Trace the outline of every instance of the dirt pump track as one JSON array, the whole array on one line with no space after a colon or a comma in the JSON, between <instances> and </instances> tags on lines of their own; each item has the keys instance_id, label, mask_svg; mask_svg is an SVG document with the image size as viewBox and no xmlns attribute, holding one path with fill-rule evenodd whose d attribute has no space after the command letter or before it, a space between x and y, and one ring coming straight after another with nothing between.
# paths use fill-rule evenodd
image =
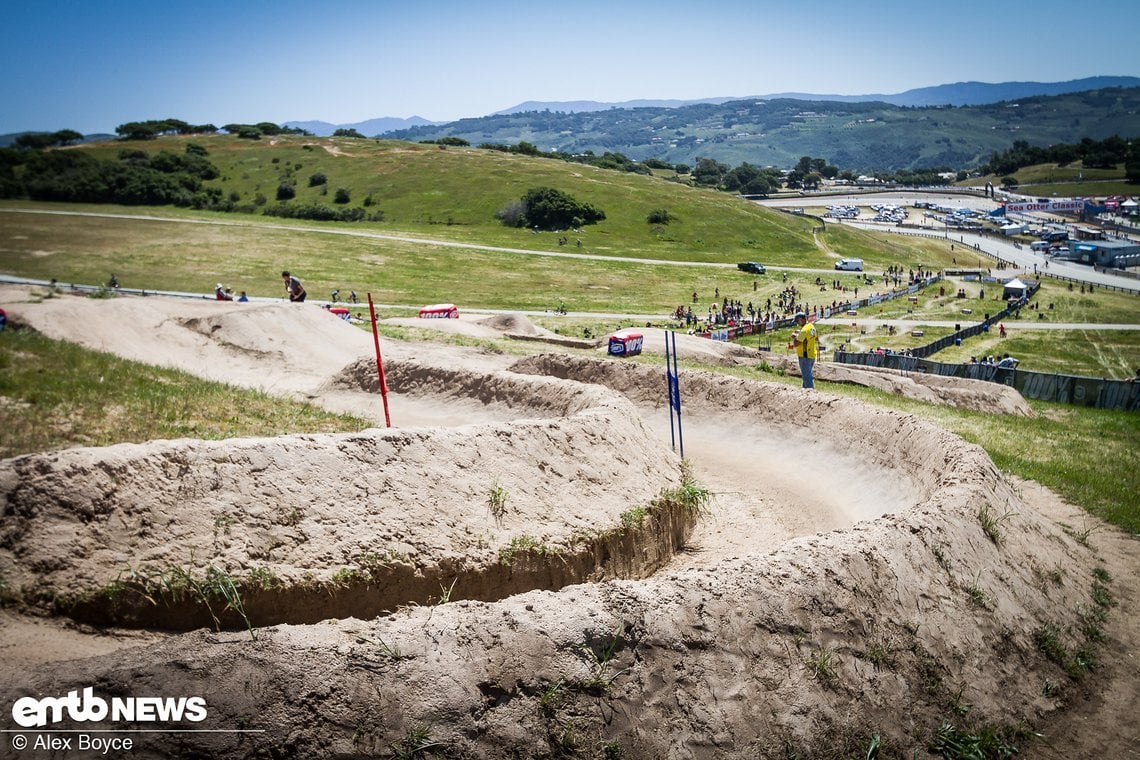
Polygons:
<instances>
[{"instance_id":1,"label":"dirt pump track","mask_svg":"<svg viewBox=\"0 0 1140 760\"><path fill-rule=\"evenodd\" d=\"M681 461L669 444L661 368L554 351L517 358L484 349L384 341L396 418L405 428L209 442L182 440L63 450L0 461L0 571L39 614L65 611L82 623L187 630L138 642L125 633L114 652L70 660L15 635L30 618L5 612L1 702L86 688L113 695L203 695L210 729L263 728L265 733L146 734L134 755L361 757L394 754L421 728L448 757L614 756L642 758L845 757L864 754L871 735L883 736L884 756L925 756L938 725L951 716L970 726L1029 726L1041 734L1022 757L1128 756L1136 747L1137 669L1134 662L1137 544L1046 492L999 472L982 449L920 419L829 394L682 368L689 459L714 498L703 516L664 508L631 529L628 516L680 481ZM127 355L377 418L371 337L313 305L188 303L164 299L52 299L37 303L4 303L13 321ZM230 612L217 632L199 607L93 603L124 571L210 565L240 577L268 566L280 585L245 599L256 640ZM1108 570L1119 609L1108 618L1101 671L1077 683L1035 643L1035 633L1052 629L1071 650L1079 645L1075 612L1088 607L1096 570ZM510 494L499 516L488 509L487 494L497 484ZM981 510L1000 517L1000 539L987 535L978 517ZM503 558L522 535L542 547ZM342 572L378 555L370 574ZM1095 528L1090 541L1063 525Z\"/></svg>"}]
</instances>

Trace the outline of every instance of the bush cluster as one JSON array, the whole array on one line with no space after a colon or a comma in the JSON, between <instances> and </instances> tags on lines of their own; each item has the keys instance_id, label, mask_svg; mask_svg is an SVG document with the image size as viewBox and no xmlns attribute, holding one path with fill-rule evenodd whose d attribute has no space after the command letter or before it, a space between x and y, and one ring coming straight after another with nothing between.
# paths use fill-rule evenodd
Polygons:
<instances>
[{"instance_id":1,"label":"bush cluster","mask_svg":"<svg viewBox=\"0 0 1140 760\"><path fill-rule=\"evenodd\" d=\"M126 205L165 205L211 207L213 200L221 200L221 190L214 196L203 194L202 182L220 176L217 168L197 152L181 154L163 150L152 156L144 151L123 151L117 161L100 161L84 153L73 151L30 152L7 149L0 152L0 197L12 198L26 197L32 200L121 204Z\"/></svg>"},{"instance_id":2,"label":"bush cluster","mask_svg":"<svg viewBox=\"0 0 1140 760\"><path fill-rule=\"evenodd\" d=\"M367 220L372 221L383 221L382 211L369 217L362 208L355 207L335 208L322 204L297 204L281 203L275 206L267 206L263 211L264 215L284 218L320 221L331 221L354 222Z\"/></svg>"},{"instance_id":3,"label":"bush cluster","mask_svg":"<svg viewBox=\"0 0 1140 760\"><path fill-rule=\"evenodd\" d=\"M578 227L599 222L606 218L604 211L590 204L578 201L562 191L556 189L543 187L530 189L518 202L513 202L499 211L496 216L506 225L514 227L530 227L552 231Z\"/></svg>"}]
</instances>

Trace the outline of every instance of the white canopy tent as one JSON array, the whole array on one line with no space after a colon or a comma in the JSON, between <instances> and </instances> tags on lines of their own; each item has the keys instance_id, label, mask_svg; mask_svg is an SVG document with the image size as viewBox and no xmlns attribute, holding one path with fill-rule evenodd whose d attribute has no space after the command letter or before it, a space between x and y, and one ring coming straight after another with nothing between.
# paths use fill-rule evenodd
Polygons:
<instances>
[{"instance_id":1,"label":"white canopy tent","mask_svg":"<svg viewBox=\"0 0 1140 760\"><path fill-rule=\"evenodd\" d=\"M1003 299L1014 298L1019 298L1025 296L1029 286L1016 278L1014 278L1004 284L1003 289Z\"/></svg>"}]
</instances>

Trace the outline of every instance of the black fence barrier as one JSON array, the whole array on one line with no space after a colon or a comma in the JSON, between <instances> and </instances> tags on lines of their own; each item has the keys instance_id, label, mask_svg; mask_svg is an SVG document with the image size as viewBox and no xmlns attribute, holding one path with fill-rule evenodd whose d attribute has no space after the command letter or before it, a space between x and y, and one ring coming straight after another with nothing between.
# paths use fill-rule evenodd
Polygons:
<instances>
[{"instance_id":1,"label":"black fence barrier","mask_svg":"<svg viewBox=\"0 0 1140 760\"><path fill-rule=\"evenodd\" d=\"M836 352L833 359L840 363L979 380L1001 383L1013 387L1026 398L1083 406L1128 411L1140 411L1140 382L1036 372L987 364L946 364L911 355L892 354Z\"/></svg>"},{"instance_id":2,"label":"black fence barrier","mask_svg":"<svg viewBox=\"0 0 1140 760\"><path fill-rule=\"evenodd\" d=\"M1071 285L1078 285L1084 288L1090 288L1089 293L1098 290L1117 291L1133 295L1140 295L1140 289L1119 285L1099 283L1091 283L1086 280L1053 273L1047 270L1039 270L1035 276L1044 277L1063 282L1067 282ZM1136 276L1129 272L1116 272L1118 276L1132 277ZM1105 271L1103 266L1096 271Z\"/></svg>"}]
</instances>

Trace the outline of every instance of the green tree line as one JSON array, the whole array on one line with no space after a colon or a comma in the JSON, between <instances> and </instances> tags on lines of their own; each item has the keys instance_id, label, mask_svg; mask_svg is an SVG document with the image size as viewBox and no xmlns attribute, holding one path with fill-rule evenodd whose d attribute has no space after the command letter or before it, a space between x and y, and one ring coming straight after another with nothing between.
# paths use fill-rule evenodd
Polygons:
<instances>
[{"instance_id":1,"label":"green tree line","mask_svg":"<svg viewBox=\"0 0 1140 760\"><path fill-rule=\"evenodd\" d=\"M980 169L982 174L1010 175L1022 168L1039 164L1052 163L1063 166L1080 161L1086 168L1113 168L1123 162L1126 166L1126 175L1130 182L1140 181L1140 141L1136 138L1125 139L1118 136L1113 136L1102 140L1085 138L1076 144L1057 144L1046 147L1033 146L1024 140L1014 141L1010 149L999 153L992 153L989 162Z\"/></svg>"}]
</instances>

